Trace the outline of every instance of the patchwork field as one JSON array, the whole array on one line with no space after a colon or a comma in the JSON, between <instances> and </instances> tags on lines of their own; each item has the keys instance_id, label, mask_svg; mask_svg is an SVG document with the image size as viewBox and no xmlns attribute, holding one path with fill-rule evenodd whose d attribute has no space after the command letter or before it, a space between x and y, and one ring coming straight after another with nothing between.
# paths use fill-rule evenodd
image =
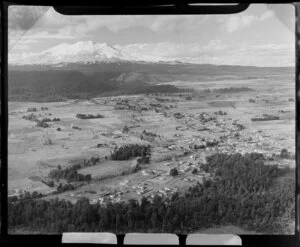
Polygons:
<instances>
[{"instance_id":1,"label":"patchwork field","mask_svg":"<svg viewBox=\"0 0 300 247\"><path fill-rule=\"evenodd\" d=\"M234 153L238 152L242 154L254 152L262 153L267 159L267 163L291 168L295 168L295 160L291 158L280 158L283 148L289 157L295 156L295 116L294 85L287 79L274 77L269 79L233 80L198 82L172 82L175 86L195 90L184 93L120 96L95 98L88 100L68 100L64 102L46 103L22 102L9 102L9 142L8 170L9 196L18 196L25 192L37 192L42 194L44 199L59 198L75 203L82 197L87 197L91 204L126 201L133 199L140 200L145 197L151 200L157 195L170 198L175 192L184 193L188 188L203 182L204 179L213 179L211 174L203 172L202 166L206 163L206 156L216 153ZM127 160L111 160L110 155L117 149L127 144L151 145L150 163L139 165L138 157ZM70 169L78 163L81 167L75 172L84 176L91 176L90 180L74 181L66 179L51 179L48 174L55 169ZM80 119L76 114L86 114L92 116L100 114L102 118ZM36 123L50 117L47 127L38 127ZM276 116L275 120L253 121L254 118ZM177 175L171 175L171 169L176 169Z\"/></svg>"},{"instance_id":2,"label":"patchwork field","mask_svg":"<svg viewBox=\"0 0 300 247\"><path fill-rule=\"evenodd\" d=\"M156 170L167 176L169 169L178 165L179 161L189 162L188 156L183 156L173 160L188 148L188 143L198 142L202 138L219 138L228 134L227 144L219 145L217 149L225 151L234 147L235 151L246 152L259 151L266 154L277 153L284 147L291 153L295 153L294 130L295 115L294 108L294 85L289 81L284 81L280 78L272 78L268 80L231 80L200 82L173 82L177 86L191 88L196 90L187 101L185 94L181 95L176 94L160 96L166 102L160 103L154 95L142 96L144 95L95 98L91 100L69 100L65 102L46 103L14 102L9 102L9 184L10 194L14 194L21 190L35 190L49 192L54 190L39 181L35 181L28 178L33 176L46 177L50 170L59 166L66 167L92 157L98 157L103 160L115 147L130 143L151 144L153 150L150 164L147 169ZM121 174L123 170L131 166L131 162L102 161L95 166L82 169L81 174L91 174L93 179L99 178L108 174ZM40 119L47 117L61 119L56 122L51 122L49 128L36 127L34 122L21 118L31 113L26 110L33 107L37 108L37 112L32 112ZM125 99L129 100L129 104L140 106L148 106L152 104L161 104L161 109L139 111L135 109L115 110L116 102ZM217 111L224 111L227 115L217 116L217 121L205 127L199 121L198 117L202 112L212 114ZM196 164L203 162L207 154L213 151L216 147L197 150L191 160ZM252 89L249 91L233 93L213 93L215 89L237 87L238 85ZM271 114L279 116L279 120L254 122L250 119L263 114ZM141 140L140 135L145 130L155 133L162 137L151 141ZM75 117L79 114L101 114L105 118L93 119L79 119ZM117 176L110 178L115 183L120 182L130 176L139 180L140 172L133 175ZM237 122L245 127L234 138L232 124ZM168 159L168 155L172 157L170 166L165 166L166 161L158 162L165 157ZM182 113L184 118L174 118L175 113ZM187 172L182 177L197 177ZM122 131L125 126L129 126L129 132L125 133ZM169 145L175 145L173 150L165 148ZM45 139L51 140L51 144L43 143ZM294 165L293 161L288 161L284 164ZM212 93L202 93L209 88ZM49 109L41 111L41 106ZM171 184L176 187L178 181ZM178 177L169 179L177 181ZM73 129L74 125L81 129Z\"/></svg>"}]
</instances>

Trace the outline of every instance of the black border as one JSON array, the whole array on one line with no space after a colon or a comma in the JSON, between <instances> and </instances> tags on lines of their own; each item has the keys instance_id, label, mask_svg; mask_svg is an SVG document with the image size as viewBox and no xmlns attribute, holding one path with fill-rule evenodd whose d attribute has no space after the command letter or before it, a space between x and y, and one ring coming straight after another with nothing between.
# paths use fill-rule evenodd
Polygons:
<instances>
[{"instance_id":1,"label":"black border","mask_svg":"<svg viewBox=\"0 0 300 247\"><path fill-rule=\"evenodd\" d=\"M0 243L23 244L29 244L33 246L39 246L44 243L55 244L61 244L62 234L50 235L8 235L7 214L7 196L8 183L7 179L8 169L7 165L8 143L8 96L7 92L8 88L7 74L8 68L8 5L29 5L52 6L59 12L65 12L65 14L80 14L78 10L86 9L86 6L93 6L93 10L91 14L189 14L224 14L237 13L243 11L252 3L278 4L283 3L294 3L290 1L247 1L247 4L225 5L236 3L236 1L181 1L163 0L125 1L122 3L116 0L105 1L96 1L86 0L79 8L73 7L79 4L75 2L71 3L65 0L58 1L52 0L46 0L42 1L34 0L14 0L13 3L1 1L1 66L0 78L1 84L0 86L1 94L1 175L0 179L1 185L1 230ZM299 231L300 215L299 209L300 201L300 176L299 178L300 170L300 119L299 115L300 103L300 44L296 43L300 40L300 3L295 8L295 13L296 17L295 30L295 55L296 59L295 70L296 122L295 126L296 156L296 218L295 235L240 235L244 246L300 246L300 235ZM189 6L188 3L224 3L224 6ZM178 235L179 239L180 245L185 245L186 235ZM122 245L124 239L124 235L118 235L118 245ZM66 244L70 246L84 246L87 244ZM112 246L108 245L98 244L102 246Z\"/></svg>"}]
</instances>

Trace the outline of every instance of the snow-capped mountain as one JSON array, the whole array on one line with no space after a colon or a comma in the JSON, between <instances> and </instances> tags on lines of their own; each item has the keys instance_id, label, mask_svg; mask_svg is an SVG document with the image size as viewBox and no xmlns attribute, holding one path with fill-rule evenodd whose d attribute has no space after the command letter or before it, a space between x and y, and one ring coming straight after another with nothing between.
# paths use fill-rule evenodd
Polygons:
<instances>
[{"instance_id":1,"label":"snow-capped mountain","mask_svg":"<svg viewBox=\"0 0 300 247\"><path fill-rule=\"evenodd\" d=\"M145 55L138 52L132 48L128 47L123 47L119 45L114 45L112 46L105 43L98 43L91 41L81 41L74 44L68 44L64 43L59 45L43 51L39 53L25 53L18 55L9 55L9 63L13 65L51 65L62 66L69 63L76 63L91 64L98 63L129 62L156 63L177 63L175 60L154 56Z\"/></svg>"}]
</instances>

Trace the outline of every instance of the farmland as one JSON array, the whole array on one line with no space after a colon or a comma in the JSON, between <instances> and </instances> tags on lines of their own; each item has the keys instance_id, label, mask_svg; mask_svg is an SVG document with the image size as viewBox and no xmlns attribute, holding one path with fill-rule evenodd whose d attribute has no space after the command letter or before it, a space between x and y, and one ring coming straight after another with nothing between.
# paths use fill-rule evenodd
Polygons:
<instances>
[{"instance_id":1,"label":"farmland","mask_svg":"<svg viewBox=\"0 0 300 247\"><path fill-rule=\"evenodd\" d=\"M97 97L89 99L74 100L70 99L59 102L9 102L9 197L18 196L26 191L31 193L36 192L42 193L44 199L48 201L54 198L65 199L74 204L83 197L87 197L91 204L102 204L124 202L134 199L140 201L144 197L152 202L156 195L167 198L177 193L184 194L189 188L215 178L213 174L204 171L207 156L217 153L233 154L260 153L265 157L265 163L295 169L295 159L280 158L280 154L284 148L291 158L295 155L294 124L295 120L294 103L294 88L290 80L275 76L264 80L258 79L202 81L198 82L169 82L169 84L188 91L180 93L145 94ZM138 164L139 157L133 157L127 160L110 160L114 150L129 144L151 147L149 162ZM54 169L66 169L76 164L80 164L77 174L91 175L91 181L78 181L49 178L49 173ZM60 120L58 121L47 121L48 126L37 126L35 122L25 118L29 114L35 114L34 119L41 120L47 118ZM263 116L265 114L270 114L278 117L269 121L251 121L252 118ZM172 169L177 171L176 176L169 173ZM66 189L57 191L59 186ZM37 110L32 112L33 107Z\"/></svg>"}]
</instances>

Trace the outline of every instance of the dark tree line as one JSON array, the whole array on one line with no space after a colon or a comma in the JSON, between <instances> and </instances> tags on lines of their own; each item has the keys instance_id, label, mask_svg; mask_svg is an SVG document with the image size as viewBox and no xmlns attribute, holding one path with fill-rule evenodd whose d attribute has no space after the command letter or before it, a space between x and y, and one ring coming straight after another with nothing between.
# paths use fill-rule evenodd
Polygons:
<instances>
[{"instance_id":1,"label":"dark tree line","mask_svg":"<svg viewBox=\"0 0 300 247\"><path fill-rule=\"evenodd\" d=\"M76 114L76 117L80 119L91 119L104 118L104 116L100 114L95 115L89 114Z\"/></svg>"},{"instance_id":2,"label":"dark tree line","mask_svg":"<svg viewBox=\"0 0 300 247\"><path fill-rule=\"evenodd\" d=\"M120 146L122 147L116 149L111 153L110 158L113 160L128 160L135 157L145 157L150 156L150 153L151 149L150 145L146 146L145 145L131 144L127 144L129 145ZM144 162L146 159L146 158L142 160L140 160Z\"/></svg>"},{"instance_id":3,"label":"dark tree line","mask_svg":"<svg viewBox=\"0 0 300 247\"><path fill-rule=\"evenodd\" d=\"M208 157L205 170L216 175L213 180L204 180L203 184L199 183L183 194L174 193L170 199L156 196L152 202L143 197L140 203L132 199L128 202L110 203L106 206L99 204L90 204L88 198L82 198L74 204L64 200L52 199L48 201L40 199L9 203L9 228L20 228L28 230L37 230L45 232L86 231L137 232L189 232L214 225L234 224L249 230L267 233L281 233L289 221L294 219L294 194L295 182L294 173L288 169L280 169L276 166L265 165L263 157L258 154L242 155L238 154L228 155L218 154ZM275 181L280 178L281 184Z\"/></svg>"},{"instance_id":4,"label":"dark tree line","mask_svg":"<svg viewBox=\"0 0 300 247\"><path fill-rule=\"evenodd\" d=\"M24 201L25 200L30 200L40 198L44 196L42 193L37 193L39 192L34 191L31 193L27 191L25 191L18 196L12 196L8 198L8 202L14 202L22 200Z\"/></svg>"},{"instance_id":5,"label":"dark tree line","mask_svg":"<svg viewBox=\"0 0 300 247\"><path fill-rule=\"evenodd\" d=\"M100 157L92 157L89 159L85 160L84 159L82 164L79 163L68 167L63 169L60 165L55 169L51 170L48 175L49 178L54 179L65 179L69 182L80 181L89 181L91 180L91 176L90 174L84 175L78 173L78 169L79 170L86 167L94 166L100 161ZM54 187L48 184L48 183L52 181L48 181L47 185L51 187Z\"/></svg>"},{"instance_id":6,"label":"dark tree line","mask_svg":"<svg viewBox=\"0 0 300 247\"><path fill-rule=\"evenodd\" d=\"M69 182L84 181L91 181L91 175L89 174L85 175L78 173L78 170L81 169L81 165L79 164L75 165L73 165L64 169L63 170L60 166L56 169L51 170L48 175L49 178L58 180L59 179L63 179L67 180L68 184Z\"/></svg>"},{"instance_id":7,"label":"dark tree line","mask_svg":"<svg viewBox=\"0 0 300 247\"><path fill-rule=\"evenodd\" d=\"M36 122L36 127L40 127L47 128L51 126L47 123L50 122L56 122L61 120L58 118L52 118L54 119L48 118L44 118L40 120L38 119L37 115L36 115L32 113L28 115L24 115L22 118L26 120Z\"/></svg>"}]
</instances>

